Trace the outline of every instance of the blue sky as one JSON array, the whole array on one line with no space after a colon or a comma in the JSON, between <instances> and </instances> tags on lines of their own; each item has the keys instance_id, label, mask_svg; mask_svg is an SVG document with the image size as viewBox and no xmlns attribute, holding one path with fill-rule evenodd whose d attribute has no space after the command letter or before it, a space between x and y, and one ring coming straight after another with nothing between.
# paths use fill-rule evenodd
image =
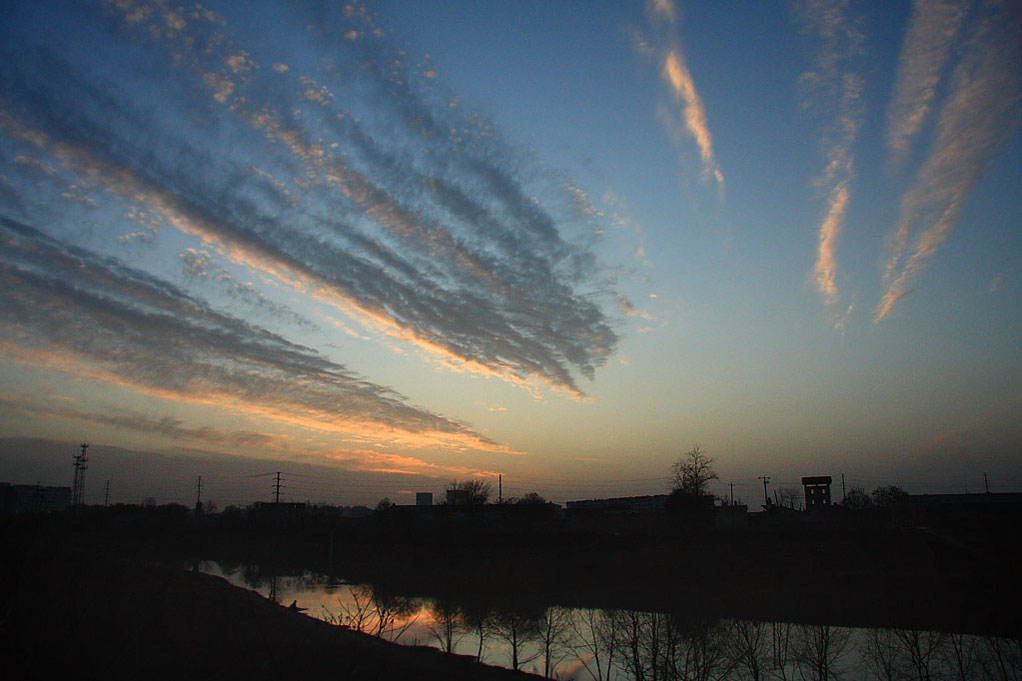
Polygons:
<instances>
[{"instance_id":1,"label":"blue sky","mask_svg":"<svg viewBox=\"0 0 1022 681\"><path fill-rule=\"evenodd\" d=\"M153 456L174 458L159 477L168 497L184 497L201 470L227 498L240 498L237 468L305 470L307 498L353 503L441 488L446 480L503 474L510 494L536 490L553 499L663 491L671 461L698 442L714 459L722 480L753 501L761 474L791 486L804 474L843 474L864 488L896 481L917 492L980 488L984 473L1003 490L1022 484L1019 334L1020 103L1019 12L1010 2L796 3L731 7L717 3L494 2L185 4L120 0L103 3L15 2L5 7L0 78L0 327L0 437L7 437L4 478L41 478L53 469L53 443L85 440L118 451L119 468L96 472L142 495Z\"/></svg>"}]
</instances>

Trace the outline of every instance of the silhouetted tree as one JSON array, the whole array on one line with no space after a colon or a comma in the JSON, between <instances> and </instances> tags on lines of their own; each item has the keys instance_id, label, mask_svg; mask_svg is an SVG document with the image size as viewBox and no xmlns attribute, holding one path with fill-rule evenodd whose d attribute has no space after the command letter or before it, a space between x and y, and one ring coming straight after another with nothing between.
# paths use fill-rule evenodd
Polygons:
<instances>
[{"instance_id":1,"label":"silhouetted tree","mask_svg":"<svg viewBox=\"0 0 1022 681\"><path fill-rule=\"evenodd\" d=\"M332 619L354 630L382 638L387 637L393 642L397 641L416 619L408 617L418 610L418 602L411 598L391 595L374 589L370 586L364 585L350 589L351 602L347 603L338 599L343 614Z\"/></svg>"},{"instance_id":2,"label":"silhouetted tree","mask_svg":"<svg viewBox=\"0 0 1022 681\"><path fill-rule=\"evenodd\" d=\"M373 593L370 586L360 586L350 589L351 603L345 603L339 596L338 600L342 613L334 618L339 623L359 632L368 633L371 627L373 615Z\"/></svg>"},{"instance_id":3,"label":"silhouetted tree","mask_svg":"<svg viewBox=\"0 0 1022 681\"><path fill-rule=\"evenodd\" d=\"M851 487L845 495L842 506L850 510L859 511L871 508L873 504L870 498L861 487Z\"/></svg>"},{"instance_id":4,"label":"silhouetted tree","mask_svg":"<svg viewBox=\"0 0 1022 681\"><path fill-rule=\"evenodd\" d=\"M672 466L671 471L674 490L680 494L696 496L703 495L710 481L719 479L711 464L714 461L703 453L700 445L696 444L693 448L679 457Z\"/></svg>"},{"instance_id":5,"label":"silhouetted tree","mask_svg":"<svg viewBox=\"0 0 1022 681\"><path fill-rule=\"evenodd\" d=\"M935 667L940 664L939 653L944 641L942 632L910 629L896 629L893 634L905 653L905 657L911 677L927 680L932 679L936 670Z\"/></svg>"},{"instance_id":6,"label":"silhouetted tree","mask_svg":"<svg viewBox=\"0 0 1022 681\"><path fill-rule=\"evenodd\" d=\"M866 640L863 652L863 659L867 663L867 667L879 681L896 681L904 676L903 669L902 652L892 629L878 628L866 630Z\"/></svg>"},{"instance_id":7,"label":"silhouetted tree","mask_svg":"<svg viewBox=\"0 0 1022 681\"><path fill-rule=\"evenodd\" d=\"M467 505L472 506L485 505L493 494L492 482L474 479L470 480L449 483L448 490L459 490L467 493Z\"/></svg>"},{"instance_id":8,"label":"silhouetted tree","mask_svg":"<svg viewBox=\"0 0 1022 681\"><path fill-rule=\"evenodd\" d=\"M985 678L994 679L998 681L1016 681L1019 677L1018 672L1022 667L1022 639L1016 638L984 637L980 663Z\"/></svg>"},{"instance_id":9,"label":"silhouetted tree","mask_svg":"<svg viewBox=\"0 0 1022 681\"><path fill-rule=\"evenodd\" d=\"M954 633L946 633L945 638L945 644L940 652L944 668L950 673L955 681L968 681L975 677L975 671L979 662L977 641L976 637Z\"/></svg>"},{"instance_id":10,"label":"silhouetted tree","mask_svg":"<svg viewBox=\"0 0 1022 681\"><path fill-rule=\"evenodd\" d=\"M521 666L536 659L540 655L539 651L527 656L524 653L524 648L528 643L536 641L541 629L539 621L519 612L507 611L497 612L491 619L490 627L494 635L508 644L511 655L511 665L513 669L519 670Z\"/></svg>"},{"instance_id":11,"label":"silhouetted tree","mask_svg":"<svg viewBox=\"0 0 1022 681\"><path fill-rule=\"evenodd\" d=\"M544 677L551 678L557 667L567 656L569 637L568 633L571 626L571 612L566 609L552 606L546 609L543 618L539 623L539 640L541 644L544 658Z\"/></svg>"},{"instance_id":12,"label":"silhouetted tree","mask_svg":"<svg viewBox=\"0 0 1022 681\"><path fill-rule=\"evenodd\" d=\"M442 650L447 653L452 653L462 633L464 620L460 608L454 603L445 599L437 599L431 604L429 609L433 620L427 625L427 629L438 641Z\"/></svg>"},{"instance_id":13,"label":"silhouetted tree","mask_svg":"<svg viewBox=\"0 0 1022 681\"><path fill-rule=\"evenodd\" d=\"M615 611L595 609L577 610L570 623L575 635L573 648L576 655L591 677L597 681L610 681L617 651L618 635L615 625L617 618Z\"/></svg>"},{"instance_id":14,"label":"silhouetted tree","mask_svg":"<svg viewBox=\"0 0 1022 681\"><path fill-rule=\"evenodd\" d=\"M872 500L874 505L881 507L887 507L899 502L907 500L909 493L899 486L895 485L877 487L872 493Z\"/></svg>"},{"instance_id":15,"label":"silhouetted tree","mask_svg":"<svg viewBox=\"0 0 1022 681\"><path fill-rule=\"evenodd\" d=\"M793 672L790 668L796 657L796 647L794 643L792 634L794 625L788 622L772 622L770 626L770 632L771 668L774 676L782 681L794 678Z\"/></svg>"},{"instance_id":16,"label":"silhouetted tree","mask_svg":"<svg viewBox=\"0 0 1022 681\"><path fill-rule=\"evenodd\" d=\"M694 681L713 681L730 678L736 662L727 652L731 648L728 629L719 623L702 625L698 630L691 634L682 635L676 627L672 627L670 640L671 646L668 650L668 658L671 662L671 678L684 679ZM665 675L660 678L669 678Z\"/></svg>"},{"instance_id":17,"label":"silhouetted tree","mask_svg":"<svg viewBox=\"0 0 1022 681\"><path fill-rule=\"evenodd\" d=\"M840 662L846 654L851 635L850 630L826 625L801 625L796 628L796 662L801 675L806 681L829 681L840 677Z\"/></svg>"},{"instance_id":18,"label":"silhouetted tree","mask_svg":"<svg viewBox=\"0 0 1022 681\"><path fill-rule=\"evenodd\" d=\"M462 614L465 627L475 633L478 644L476 657L478 661L482 661L485 650L485 642L491 630L491 622L493 614L487 606L478 604L473 604L462 607Z\"/></svg>"},{"instance_id":19,"label":"silhouetted tree","mask_svg":"<svg viewBox=\"0 0 1022 681\"><path fill-rule=\"evenodd\" d=\"M661 615L632 610L625 610L616 612L617 621L615 628L620 634L623 668L636 681L646 681L656 673L660 659L661 648L660 619Z\"/></svg>"},{"instance_id":20,"label":"silhouetted tree","mask_svg":"<svg viewBox=\"0 0 1022 681\"><path fill-rule=\"evenodd\" d=\"M377 503L374 510L380 512L388 510L394 506L394 505L388 497L384 497Z\"/></svg>"},{"instance_id":21,"label":"silhouetted tree","mask_svg":"<svg viewBox=\"0 0 1022 681\"><path fill-rule=\"evenodd\" d=\"M694 632L669 614L631 611L619 611L616 629L619 633L618 644L621 654L621 667L634 681L655 681L677 679L689 681L714 681L728 678L734 664L728 653L726 629L716 624L700 626Z\"/></svg>"},{"instance_id":22,"label":"silhouetted tree","mask_svg":"<svg viewBox=\"0 0 1022 681\"><path fill-rule=\"evenodd\" d=\"M800 500L802 492L798 487L781 487L776 490L778 505L783 507L787 507L794 510L798 501Z\"/></svg>"},{"instance_id":23,"label":"silhouetted tree","mask_svg":"<svg viewBox=\"0 0 1022 681\"><path fill-rule=\"evenodd\" d=\"M769 632L767 623L747 620L734 620L729 623L729 635L727 639L730 656L737 668L744 670L745 676L753 681L762 681L765 677L769 656Z\"/></svg>"},{"instance_id":24,"label":"silhouetted tree","mask_svg":"<svg viewBox=\"0 0 1022 681\"><path fill-rule=\"evenodd\" d=\"M374 634L378 637L386 637L393 642L397 642L400 638L417 619L417 615L413 617L411 616L419 610L419 603L416 599L403 596L398 596L374 590L372 599L376 623Z\"/></svg>"},{"instance_id":25,"label":"silhouetted tree","mask_svg":"<svg viewBox=\"0 0 1022 681\"><path fill-rule=\"evenodd\" d=\"M899 681L903 679L916 679L923 681L946 677L949 672L957 679L968 680L971 676L971 670L975 663L974 646L960 634L951 642L943 632L907 629L875 629L869 630L863 653L863 657L873 674L881 681Z\"/></svg>"},{"instance_id":26,"label":"silhouetted tree","mask_svg":"<svg viewBox=\"0 0 1022 681\"><path fill-rule=\"evenodd\" d=\"M542 496L535 492L531 492L523 496L515 499L514 498L514 503L520 505L543 505L548 502Z\"/></svg>"}]
</instances>

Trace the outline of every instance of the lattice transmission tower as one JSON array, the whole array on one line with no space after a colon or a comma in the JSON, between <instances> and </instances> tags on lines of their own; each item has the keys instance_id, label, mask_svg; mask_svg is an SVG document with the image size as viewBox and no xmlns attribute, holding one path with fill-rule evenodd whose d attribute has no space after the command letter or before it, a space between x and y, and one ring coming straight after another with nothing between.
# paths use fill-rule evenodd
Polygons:
<instances>
[{"instance_id":1,"label":"lattice transmission tower","mask_svg":"<svg viewBox=\"0 0 1022 681\"><path fill-rule=\"evenodd\" d=\"M88 467L88 443L82 443L80 446L80 451L74 455L74 475L72 501L72 506L80 506L84 505L84 493L85 471Z\"/></svg>"}]
</instances>

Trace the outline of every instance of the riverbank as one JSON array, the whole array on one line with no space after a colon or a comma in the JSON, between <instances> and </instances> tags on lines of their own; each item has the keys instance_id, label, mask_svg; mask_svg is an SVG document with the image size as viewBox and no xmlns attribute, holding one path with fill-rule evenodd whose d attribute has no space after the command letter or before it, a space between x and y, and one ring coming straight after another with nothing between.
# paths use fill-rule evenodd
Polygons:
<instances>
[{"instance_id":1,"label":"riverbank","mask_svg":"<svg viewBox=\"0 0 1022 681\"><path fill-rule=\"evenodd\" d=\"M402 646L323 622L269 601L253 591L238 588L214 576L62 546L43 543L13 547L4 565L0 612L0 677L8 679L195 679L242 680L304 678L514 681L536 676L477 663L474 659L444 654L432 648Z\"/></svg>"},{"instance_id":2,"label":"riverbank","mask_svg":"<svg viewBox=\"0 0 1022 681\"><path fill-rule=\"evenodd\" d=\"M447 601L469 611L495 610L536 616L552 606L670 613L675 623L692 630L723 620L919 630L1015 639L1022 635L1022 589L1015 573L1022 552L1017 519L930 528L904 528L859 515L794 516L726 532L703 528L674 515L571 517L532 515L385 513L362 519L338 518L317 508L303 513L227 512L203 516L180 506L95 508L3 518L0 534L11 558L0 563L0 609L6 649L22 667L8 678L70 676L104 678L192 676L226 678L296 677L299 673L327 673L336 678L500 678L504 670L480 671L431 650L379 652L380 642L306 620L247 592L248 605L225 584L167 569L210 559L250 569L261 579L310 572L410 598Z\"/></svg>"}]
</instances>

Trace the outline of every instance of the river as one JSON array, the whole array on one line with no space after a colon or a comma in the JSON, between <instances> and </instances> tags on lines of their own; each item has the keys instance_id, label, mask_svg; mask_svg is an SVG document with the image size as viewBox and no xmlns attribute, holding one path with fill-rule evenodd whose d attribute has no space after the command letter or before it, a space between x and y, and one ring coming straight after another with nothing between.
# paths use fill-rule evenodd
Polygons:
<instances>
[{"instance_id":1,"label":"river","mask_svg":"<svg viewBox=\"0 0 1022 681\"><path fill-rule=\"evenodd\" d=\"M811 623L701 618L698 612L663 612L533 605L518 611L488 605L382 592L379 588L311 572L288 575L271 575L252 564L231 564L206 561L198 569L255 591L283 605L302 609L307 615L406 645L429 645L448 652L476 657L485 663L529 671L561 680L588 681L659 681L688 680L823 681L834 679L890 681L912 679L935 681L1018 681L1022 676L1022 640L927 630L841 627L818 622Z\"/></svg>"}]
</instances>

